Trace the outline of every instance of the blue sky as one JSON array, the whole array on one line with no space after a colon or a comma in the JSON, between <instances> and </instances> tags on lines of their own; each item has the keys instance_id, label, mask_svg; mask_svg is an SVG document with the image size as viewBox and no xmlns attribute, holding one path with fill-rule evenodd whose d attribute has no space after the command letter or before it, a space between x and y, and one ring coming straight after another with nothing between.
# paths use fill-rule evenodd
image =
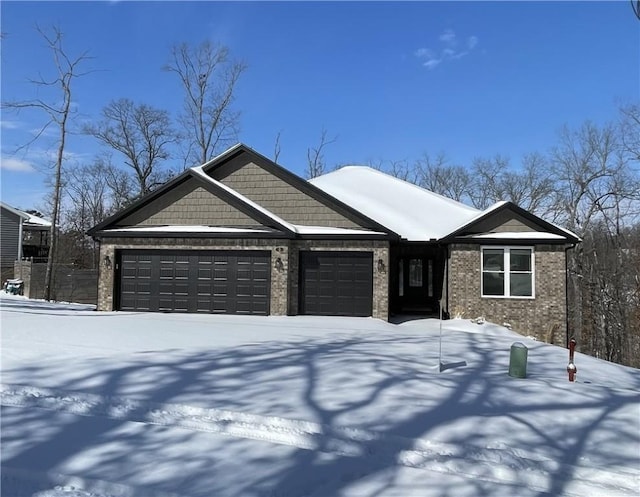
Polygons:
<instances>
[{"instance_id":1,"label":"blue sky","mask_svg":"<svg viewBox=\"0 0 640 497\"><path fill-rule=\"evenodd\" d=\"M236 108L242 112L240 141L272 158L276 135L281 132L280 165L303 175L308 147L317 145L323 127L336 141L325 148L327 165L385 160L417 159L424 153L444 152L452 162L468 166L474 158L506 154L516 166L524 154L552 147L561 125L576 126L588 119L601 124L616 117L618 104L640 99L640 25L627 1L587 2L139 2L1 2L2 47L2 101L34 98L36 90L27 79L53 74L52 58L34 27L58 24L65 35L65 50L73 57L87 50L93 58L83 67L97 71L75 81L76 126L95 117L110 100L124 97L177 113L183 97L176 77L161 70L174 42L220 41L249 66L237 89ZM42 205L49 154L55 149L55 137L46 136L22 153L14 154L15 147L27 141L45 118L32 113L11 114L2 111L1 199L22 209ZM67 148L72 162L89 162L102 149L93 139L75 134L69 137Z\"/></svg>"}]
</instances>

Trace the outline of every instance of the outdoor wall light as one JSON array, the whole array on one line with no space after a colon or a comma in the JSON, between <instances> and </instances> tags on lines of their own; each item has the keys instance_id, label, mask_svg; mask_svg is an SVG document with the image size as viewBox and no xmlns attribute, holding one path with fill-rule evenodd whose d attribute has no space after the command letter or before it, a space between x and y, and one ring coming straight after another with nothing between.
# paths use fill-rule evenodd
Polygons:
<instances>
[{"instance_id":1,"label":"outdoor wall light","mask_svg":"<svg viewBox=\"0 0 640 497\"><path fill-rule=\"evenodd\" d=\"M279 257L278 257L275 262L275 267L278 271L282 271L284 269L284 265L282 259Z\"/></svg>"},{"instance_id":2,"label":"outdoor wall light","mask_svg":"<svg viewBox=\"0 0 640 497\"><path fill-rule=\"evenodd\" d=\"M383 273L386 271L386 267L382 258L379 258L377 264L377 268L379 273Z\"/></svg>"},{"instance_id":3,"label":"outdoor wall light","mask_svg":"<svg viewBox=\"0 0 640 497\"><path fill-rule=\"evenodd\" d=\"M105 255L103 259L103 264L106 269L111 269L112 265L112 262L109 256L110 255Z\"/></svg>"}]
</instances>

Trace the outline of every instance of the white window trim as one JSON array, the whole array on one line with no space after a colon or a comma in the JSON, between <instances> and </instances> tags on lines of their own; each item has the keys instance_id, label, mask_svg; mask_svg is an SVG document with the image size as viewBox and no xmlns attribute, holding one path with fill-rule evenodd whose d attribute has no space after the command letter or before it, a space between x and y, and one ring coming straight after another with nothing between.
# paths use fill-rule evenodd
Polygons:
<instances>
[{"instance_id":1,"label":"white window trim","mask_svg":"<svg viewBox=\"0 0 640 497\"><path fill-rule=\"evenodd\" d=\"M514 246L492 245L485 245L480 247L481 273L480 289L482 298L503 299L534 300L536 293L536 281L535 248L532 246ZM532 288L532 296L510 296L510 251L513 249L527 249L531 251L531 266ZM484 259L483 255L485 249L500 249L504 250L504 285L505 295L485 295L483 282L484 274Z\"/></svg>"}]
</instances>

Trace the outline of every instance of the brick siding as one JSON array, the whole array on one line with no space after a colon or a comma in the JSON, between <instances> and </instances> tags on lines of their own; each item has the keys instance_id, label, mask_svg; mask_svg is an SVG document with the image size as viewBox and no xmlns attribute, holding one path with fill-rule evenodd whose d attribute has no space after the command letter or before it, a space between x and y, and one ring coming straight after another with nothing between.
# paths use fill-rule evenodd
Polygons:
<instances>
[{"instance_id":1,"label":"brick siding","mask_svg":"<svg viewBox=\"0 0 640 497\"><path fill-rule=\"evenodd\" d=\"M460 244L451 246L449 262L449 310L451 317L475 318L483 316L486 320L500 324L509 323L515 331L525 335L530 335L547 342L564 345L566 338L566 272L564 247L559 245L535 245L535 299L499 298L481 297L481 246Z\"/></svg>"}]
</instances>

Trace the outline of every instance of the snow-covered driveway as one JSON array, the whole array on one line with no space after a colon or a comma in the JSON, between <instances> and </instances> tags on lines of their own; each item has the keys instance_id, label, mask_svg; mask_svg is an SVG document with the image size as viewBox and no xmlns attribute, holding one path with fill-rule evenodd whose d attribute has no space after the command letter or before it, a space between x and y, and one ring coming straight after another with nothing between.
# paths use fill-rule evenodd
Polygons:
<instances>
[{"instance_id":1,"label":"snow-covered driveway","mask_svg":"<svg viewBox=\"0 0 640 497\"><path fill-rule=\"evenodd\" d=\"M567 350L535 342L492 324L477 325L460 319L444 322L442 337L444 372L438 372L439 324L437 320L417 320L395 325L367 318L260 317L160 314L98 313L81 306L52 304L2 296L2 495L145 496L342 496L636 496L640 494L640 372L577 354L578 382L571 384L566 379ZM529 346L528 379L515 379L507 376L509 347L516 340Z\"/></svg>"}]
</instances>

